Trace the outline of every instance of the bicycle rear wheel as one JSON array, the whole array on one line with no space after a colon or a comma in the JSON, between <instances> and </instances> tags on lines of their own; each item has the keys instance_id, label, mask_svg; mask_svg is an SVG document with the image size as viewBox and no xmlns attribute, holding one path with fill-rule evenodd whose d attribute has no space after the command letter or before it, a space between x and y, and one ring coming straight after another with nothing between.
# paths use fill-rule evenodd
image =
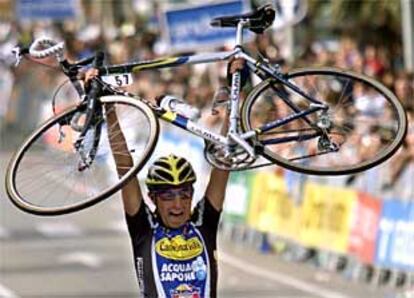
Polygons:
<instances>
[{"instance_id":1,"label":"bicycle rear wheel","mask_svg":"<svg viewBox=\"0 0 414 298\"><path fill-rule=\"evenodd\" d=\"M401 144L405 136L407 128L407 122L406 115L402 106L398 100L385 86L366 76L347 71L329 68L305 69L297 70L287 74L286 79L306 93L329 107L325 113L321 111L294 120L265 132L259 132L258 128L267 123L288 117L298 111L302 111L311 107L311 102L307 100L287 87L270 79L262 82L249 94L242 106L242 127L244 131L257 130L257 141L263 146L263 156L275 163L292 170L308 174L323 175L336 175L356 173L370 168L384 161L392 155Z\"/></svg>"},{"instance_id":2,"label":"bicycle rear wheel","mask_svg":"<svg viewBox=\"0 0 414 298\"><path fill-rule=\"evenodd\" d=\"M73 146L80 133L72 128L70 123L74 115L80 111L80 107L71 107L47 121L29 136L10 161L6 176L6 189L10 199L17 207L27 212L40 215L58 215L77 211L93 205L108 197L118 190L143 167L153 151L155 147L159 131L159 123L151 109L139 100L123 96L107 96L99 98L102 104L103 112L94 125L87 133L83 142L85 154L89 154L88 150L98 149L94 153L94 158L90 165L85 168L81 154ZM122 174L118 176L113 154L131 155L132 159L132 167L128 167ZM121 145L112 141L112 151L109 138L115 138L122 133L129 152L119 149ZM115 111L117 122L112 122L108 125L106 113Z\"/></svg>"}]
</instances>

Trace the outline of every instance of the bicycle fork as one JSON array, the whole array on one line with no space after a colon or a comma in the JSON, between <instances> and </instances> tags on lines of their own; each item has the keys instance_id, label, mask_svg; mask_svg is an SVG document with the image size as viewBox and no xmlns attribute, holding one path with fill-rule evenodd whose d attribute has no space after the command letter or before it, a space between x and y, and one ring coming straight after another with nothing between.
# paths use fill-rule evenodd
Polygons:
<instances>
[{"instance_id":1,"label":"bicycle fork","mask_svg":"<svg viewBox=\"0 0 414 298\"><path fill-rule=\"evenodd\" d=\"M92 89L89 96L84 97L85 110L77 113L71 119L70 125L73 130L80 132L80 134L73 145L76 151L81 156L78 164L78 170L81 172L90 167L92 164L95 158L100 139L102 126L102 107L98 102L97 97L99 90L99 86L97 82L93 80L92 85ZM84 124L79 124L79 120L83 115L85 118ZM87 139L92 142L88 149L86 146ZM87 136L88 132L92 132L92 141Z\"/></svg>"}]
</instances>

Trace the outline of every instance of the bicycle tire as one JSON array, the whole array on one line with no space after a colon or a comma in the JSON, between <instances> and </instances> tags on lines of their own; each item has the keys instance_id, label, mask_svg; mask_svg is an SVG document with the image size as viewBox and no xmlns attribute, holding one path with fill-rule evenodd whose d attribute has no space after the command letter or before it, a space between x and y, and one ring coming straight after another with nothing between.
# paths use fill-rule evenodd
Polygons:
<instances>
[{"instance_id":1,"label":"bicycle tire","mask_svg":"<svg viewBox=\"0 0 414 298\"><path fill-rule=\"evenodd\" d=\"M393 93L380 83L366 76L349 71L332 68L306 68L291 71L285 78L303 90L307 88L313 92L318 93L317 87L321 86L327 98L316 98L330 105L333 100L338 100L332 110L330 117L340 119L337 123L343 123L343 127L332 120L335 131L330 136L343 139L341 146L347 142L348 149L341 149L337 152L351 151L351 140L346 131L351 131L355 133L360 129L368 131L366 127L358 123L350 125L349 121L371 117L369 109L365 112L361 107L363 102L362 97L370 106L375 101L366 101L375 99L377 105L384 103L382 113L388 112L388 117L394 117L387 123L371 122L376 124L369 128L374 130L369 132L371 138L376 137L381 144L386 133L392 133L392 139L387 140L387 146L368 159L356 161L347 165L342 163L349 162L345 159L341 160L339 155L332 157L333 152L329 153L329 159L335 159L330 166L326 153L303 154L303 156L313 156L315 161L310 160L303 161L304 157L297 157L288 152L286 141L284 156L281 147L270 150L270 146L277 147L276 141L265 138L265 134L257 133L257 143L262 148L261 154L270 161L285 168L302 173L316 175L344 175L356 173L369 169L385 161L395 153L402 143L407 131L407 118L403 107ZM270 78L258 85L249 93L241 108L241 125L244 132L254 130L264 123L256 124L261 116L256 116L259 112L260 103L271 102L271 110L263 110L262 113L268 116L272 113L283 113L283 109L287 110L292 114L292 108L287 105L279 107L280 96L294 97L287 87L280 88L281 84ZM289 132L288 126L308 125L308 128L296 129L297 135L304 134L305 129L309 130L316 123L310 114L307 121L302 118L278 128L272 133L282 135L285 128L286 137L288 133L293 134L294 129ZM311 145L305 145L298 141L292 147L307 146L315 148L315 144ZM354 143L352 149L359 151L366 150L357 148ZM295 151L312 149L295 148L290 150ZM322 77L326 77L327 83L321 83ZM274 93L266 99L266 92ZM358 94L362 89L364 98ZM343 104L343 112L337 112L342 106ZM319 156L320 163L325 165L318 165L317 160ZM265 123L279 118L268 119ZM275 89L283 91L276 94ZM331 76L332 82L327 81ZM304 105L304 101L297 103ZM377 113L382 111L379 107ZM345 118L349 113L350 118ZM367 136L364 140L370 140ZM342 88L339 93L338 87ZM276 95L275 100L271 97ZM373 150L369 148L365 151ZM316 142L316 138L312 141ZM323 155L324 159L320 159Z\"/></svg>"},{"instance_id":2,"label":"bicycle tire","mask_svg":"<svg viewBox=\"0 0 414 298\"><path fill-rule=\"evenodd\" d=\"M9 162L6 174L6 190L9 198L15 206L28 213L39 215L60 215L75 212L94 205L110 196L120 189L134 176L138 173L149 159L157 143L159 132L159 122L150 107L135 98L115 95L101 97L99 100L104 107L111 105L119 113L123 113L129 117L118 117L119 124L124 134L132 132L140 132L134 136L124 137L129 140L128 147L129 151L137 152L137 157L133 156L134 165L120 178L116 172L111 150L106 146L109 142L109 132L101 133L98 154L90 168L85 171L76 173L76 165L69 164L66 160L77 160L76 151L62 146L62 142L50 141L50 134L55 136L57 127L59 123L64 125L65 133L76 134L69 124L69 119L81 108L77 106L72 106L48 120L28 136ZM85 197L73 202L62 204L63 200L59 196L57 202L52 202L52 206L46 206L45 198L39 199L43 184L49 192L55 190L50 187L61 188L59 191L67 190L66 200L73 199L72 196L85 193ZM63 156L62 162L50 173L48 166L54 166L54 160ZM76 176L85 179L84 185L75 185ZM95 188L101 187L99 177L111 182L103 181L103 188L90 193ZM89 189L86 179L89 179L96 184ZM70 136L68 142L64 141L65 146L76 138ZM135 122L128 125L128 121L136 117ZM148 134L144 136L143 128L147 128ZM41 179L50 179L50 185ZM142 124L139 128L135 126L136 122ZM48 158L53 161L48 165ZM32 190L31 185L38 188ZM24 184L26 178L29 183ZM105 163L109 164L107 169ZM142 146L142 151L138 151Z\"/></svg>"}]
</instances>

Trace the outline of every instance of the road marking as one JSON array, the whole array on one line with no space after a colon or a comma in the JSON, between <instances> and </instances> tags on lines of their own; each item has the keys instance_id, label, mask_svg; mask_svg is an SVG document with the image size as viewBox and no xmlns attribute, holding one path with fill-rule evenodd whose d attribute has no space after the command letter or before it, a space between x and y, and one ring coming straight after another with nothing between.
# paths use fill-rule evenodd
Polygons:
<instances>
[{"instance_id":1,"label":"road marking","mask_svg":"<svg viewBox=\"0 0 414 298\"><path fill-rule=\"evenodd\" d=\"M58 258L58 263L63 264L79 264L92 268L96 268L100 267L102 263L102 259L99 257L94 253L87 252L83 251L74 251L76 252L72 252L60 255Z\"/></svg>"},{"instance_id":2,"label":"road marking","mask_svg":"<svg viewBox=\"0 0 414 298\"><path fill-rule=\"evenodd\" d=\"M127 227L126 223L124 219L121 220L113 221L110 223L108 228L112 231L125 234L128 233Z\"/></svg>"},{"instance_id":3,"label":"road marking","mask_svg":"<svg viewBox=\"0 0 414 298\"><path fill-rule=\"evenodd\" d=\"M10 235L10 234L6 229L1 226L0 227L0 239L4 239L9 237Z\"/></svg>"},{"instance_id":4,"label":"road marking","mask_svg":"<svg viewBox=\"0 0 414 298\"><path fill-rule=\"evenodd\" d=\"M0 297L5 298L17 298L20 296L18 296L12 291L1 284L0 285Z\"/></svg>"},{"instance_id":5,"label":"road marking","mask_svg":"<svg viewBox=\"0 0 414 298\"><path fill-rule=\"evenodd\" d=\"M78 236L82 235L82 232L80 228L74 224L69 222L65 222L61 222L47 223L43 223L39 224L36 226L36 230L40 232L42 234L48 237L59 237Z\"/></svg>"},{"instance_id":6,"label":"road marking","mask_svg":"<svg viewBox=\"0 0 414 298\"><path fill-rule=\"evenodd\" d=\"M219 260L230 265L239 269L249 274L258 276L258 277L274 281L300 290L320 297L327 298L351 298L351 297L317 286L317 285L305 282L287 275L264 269L250 264L240 259L220 251L219 256Z\"/></svg>"}]
</instances>

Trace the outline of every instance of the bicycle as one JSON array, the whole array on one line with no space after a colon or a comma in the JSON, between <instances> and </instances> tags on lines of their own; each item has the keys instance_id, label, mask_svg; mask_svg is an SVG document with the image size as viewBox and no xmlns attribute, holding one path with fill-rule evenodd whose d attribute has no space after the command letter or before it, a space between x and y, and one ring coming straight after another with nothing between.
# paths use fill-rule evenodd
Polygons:
<instances>
[{"instance_id":1,"label":"bicycle","mask_svg":"<svg viewBox=\"0 0 414 298\"><path fill-rule=\"evenodd\" d=\"M253 12L235 16L217 17L210 22L214 27L236 27L236 44L233 50L173 57L114 65L103 65L104 54L100 53L75 63L69 63L64 56L64 44L45 38L35 40L28 51L20 49L18 57L28 56L37 58L56 57L62 70L68 77L80 96L80 103L70 107L46 121L26 139L10 161L6 176L6 188L9 197L16 206L26 212L41 215L58 215L77 211L93 205L115 193L145 165L154 150L159 133L159 118L206 140L204 152L207 160L214 166L226 170L245 170L259 166L276 165L306 174L325 175L350 174L366 170L388 159L401 145L407 130L407 120L403 107L395 96L385 87L369 77L344 70L331 68L317 68L301 69L283 73L278 65L272 65L264 58L255 59L243 48L243 31L248 29L259 35L272 24L276 12L269 6L264 6ZM225 61L236 58L242 58L251 72L255 73L262 81L254 87L240 106L240 89L241 71L233 73L230 93L229 132L224 136L217 134L184 116L162 108L149 101L105 82L108 78L120 82L130 79L133 72L192 64ZM125 174L117 176L114 160L111 154L121 154L116 147L108 148L109 139L122 132L134 166L126 169ZM99 70L99 75L93 79L87 91L78 77L80 68L91 64ZM108 126L107 115L114 110L119 121L114 125ZM269 162L259 165L253 164L261 157Z\"/></svg>"}]
</instances>

